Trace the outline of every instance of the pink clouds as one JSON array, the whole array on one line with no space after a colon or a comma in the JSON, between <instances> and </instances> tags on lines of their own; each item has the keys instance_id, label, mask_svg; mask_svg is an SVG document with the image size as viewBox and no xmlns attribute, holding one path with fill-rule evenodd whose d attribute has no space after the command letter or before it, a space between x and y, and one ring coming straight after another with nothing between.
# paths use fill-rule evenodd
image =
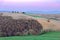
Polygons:
<instances>
[{"instance_id":1,"label":"pink clouds","mask_svg":"<svg viewBox=\"0 0 60 40\"><path fill-rule=\"evenodd\" d=\"M56 2L20 2L22 3L18 2L5 2L1 3L3 2L0 0L1 1L0 6L1 5L0 8L10 9L14 8L12 9L20 9L18 8L23 9L29 9L38 10L42 10L40 9L44 10L55 9L60 9L60 3ZM2 3L2 6L1 4Z\"/></svg>"}]
</instances>

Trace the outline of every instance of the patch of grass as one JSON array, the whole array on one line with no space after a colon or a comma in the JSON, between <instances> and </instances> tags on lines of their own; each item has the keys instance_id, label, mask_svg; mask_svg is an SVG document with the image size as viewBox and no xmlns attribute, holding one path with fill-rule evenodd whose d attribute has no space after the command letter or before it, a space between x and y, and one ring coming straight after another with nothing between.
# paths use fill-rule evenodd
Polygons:
<instances>
[{"instance_id":1,"label":"patch of grass","mask_svg":"<svg viewBox=\"0 0 60 40\"><path fill-rule=\"evenodd\" d=\"M37 18L41 18L43 17L35 15L29 14L24 14L27 15Z\"/></svg>"},{"instance_id":2,"label":"patch of grass","mask_svg":"<svg viewBox=\"0 0 60 40\"><path fill-rule=\"evenodd\" d=\"M6 37L0 37L0 40L60 40L60 32L50 32L40 35L33 36L35 35L31 36L33 35L27 36L18 36Z\"/></svg>"}]
</instances>

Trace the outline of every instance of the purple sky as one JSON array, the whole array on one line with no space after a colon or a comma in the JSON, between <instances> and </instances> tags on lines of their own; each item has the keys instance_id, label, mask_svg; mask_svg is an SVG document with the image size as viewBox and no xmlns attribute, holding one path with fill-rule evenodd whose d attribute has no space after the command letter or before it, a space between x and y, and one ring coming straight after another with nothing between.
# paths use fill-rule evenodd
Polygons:
<instances>
[{"instance_id":1,"label":"purple sky","mask_svg":"<svg viewBox=\"0 0 60 40\"><path fill-rule=\"evenodd\" d=\"M28 0L30 1L26 0L25 1L23 0L22 1L16 0L0 0L0 10L11 10L24 11L60 11L60 1L58 0L30 0L32 1Z\"/></svg>"}]
</instances>

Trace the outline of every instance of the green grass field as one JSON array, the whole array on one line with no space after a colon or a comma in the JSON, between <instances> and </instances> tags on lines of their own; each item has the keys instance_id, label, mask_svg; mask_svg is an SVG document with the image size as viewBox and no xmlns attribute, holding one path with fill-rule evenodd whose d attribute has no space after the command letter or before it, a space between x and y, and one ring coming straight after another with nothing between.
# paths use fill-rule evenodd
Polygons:
<instances>
[{"instance_id":1,"label":"green grass field","mask_svg":"<svg viewBox=\"0 0 60 40\"><path fill-rule=\"evenodd\" d=\"M33 35L27 36L18 36L6 37L0 37L0 40L60 40L60 32L49 32L41 35L31 36Z\"/></svg>"}]
</instances>

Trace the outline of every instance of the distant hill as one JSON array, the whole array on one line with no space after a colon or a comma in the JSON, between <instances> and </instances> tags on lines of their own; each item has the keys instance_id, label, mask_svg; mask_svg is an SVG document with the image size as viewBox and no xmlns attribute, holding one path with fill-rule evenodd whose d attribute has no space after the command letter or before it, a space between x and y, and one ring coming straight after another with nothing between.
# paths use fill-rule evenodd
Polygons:
<instances>
[{"instance_id":1,"label":"distant hill","mask_svg":"<svg viewBox=\"0 0 60 40\"><path fill-rule=\"evenodd\" d=\"M53 19L60 20L60 14L30 14L28 15L34 16L43 17L44 18Z\"/></svg>"}]
</instances>

